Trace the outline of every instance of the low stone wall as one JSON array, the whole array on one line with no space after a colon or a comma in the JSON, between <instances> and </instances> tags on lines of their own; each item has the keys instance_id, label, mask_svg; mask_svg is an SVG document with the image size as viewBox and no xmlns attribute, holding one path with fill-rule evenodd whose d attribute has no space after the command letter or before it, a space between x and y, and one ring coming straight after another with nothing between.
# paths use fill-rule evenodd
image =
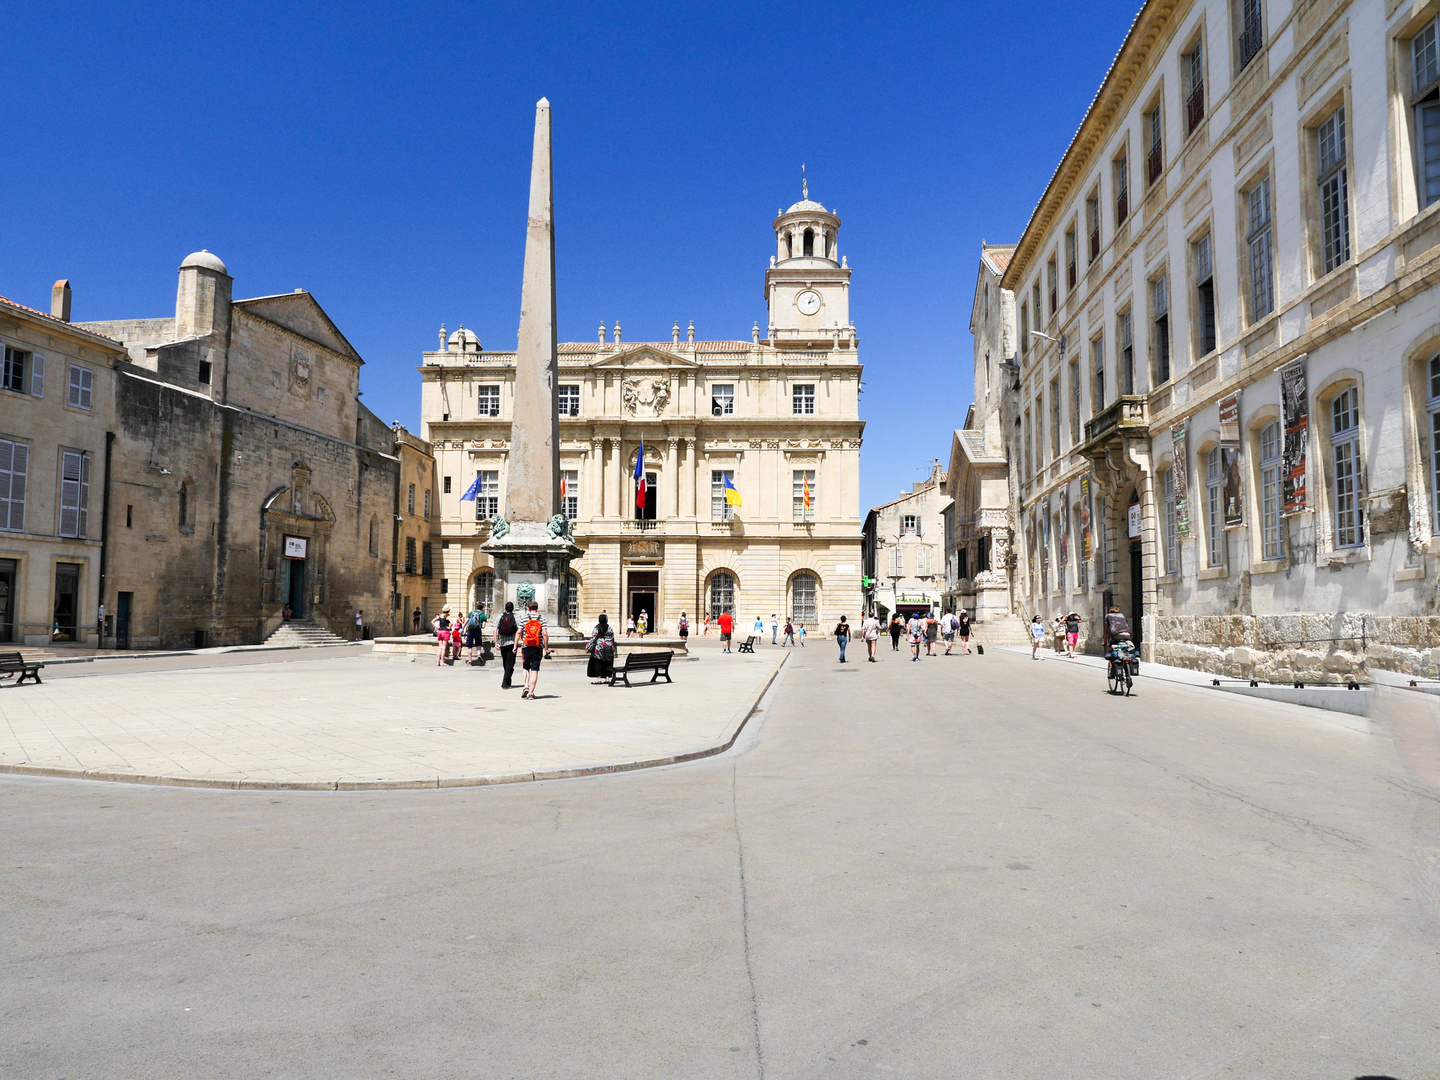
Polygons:
<instances>
[{"instance_id":1,"label":"low stone wall","mask_svg":"<svg viewBox=\"0 0 1440 1080\"><path fill-rule=\"evenodd\" d=\"M1272 681L1335 681L1344 677L1364 678L1369 667L1432 678L1440 671L1440 617L1410 617L1349 613L1315 613L1278 615L1164 616L1155 619L1153 639L1154 661L1233 677Z\"/></svg>"}]
</instances>

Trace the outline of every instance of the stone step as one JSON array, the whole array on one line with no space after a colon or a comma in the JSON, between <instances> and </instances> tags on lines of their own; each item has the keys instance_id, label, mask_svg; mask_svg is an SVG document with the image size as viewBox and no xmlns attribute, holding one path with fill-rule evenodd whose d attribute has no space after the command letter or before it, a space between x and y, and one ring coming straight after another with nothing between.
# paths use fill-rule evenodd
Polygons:
<instances>
[{"instance_id":1,"label":"stone step","mask_svg":"<svg viewBox=\"0 0 1440 1080\"><path fill-rule=\"evenodd\" d=\"M1025 620L1013 615L991 616L983 622L974 622L972 632L973 640L988 645L1019 645L1024 646L1029 644L1028 628Z\"/></svg>"},{"instance_id":2,"label":"stone step","mask_svg":"<svg viewBox=\"0 0 1440 1080\"><path fill-rule=\"evenodd\" d=\"M274 645L309 646L345 644L346 641L319 624L309 620L292 620L287 623L283 623L266 640L265 644Z\"/></svg>"}]
</instances>

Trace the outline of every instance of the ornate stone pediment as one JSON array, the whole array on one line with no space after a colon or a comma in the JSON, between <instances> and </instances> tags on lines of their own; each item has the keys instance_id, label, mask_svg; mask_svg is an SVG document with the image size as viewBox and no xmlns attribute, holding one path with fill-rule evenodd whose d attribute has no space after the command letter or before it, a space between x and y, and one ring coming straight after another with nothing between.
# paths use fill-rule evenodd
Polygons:
<instances>
[{"instance_id":1,"label":"ornate stone pediment","mask_svg":"<svg viewBox=\"0 0 1440 1080\"><path fill-rule=\"evenodd\" d=\"M674 369L696 370L700 366L689 358L667 350L659 349L649 345L640 345L630 349L595 358L592 364L595 368L624 369L628 371L633 368Z\"/></svg>"}]
</instances>

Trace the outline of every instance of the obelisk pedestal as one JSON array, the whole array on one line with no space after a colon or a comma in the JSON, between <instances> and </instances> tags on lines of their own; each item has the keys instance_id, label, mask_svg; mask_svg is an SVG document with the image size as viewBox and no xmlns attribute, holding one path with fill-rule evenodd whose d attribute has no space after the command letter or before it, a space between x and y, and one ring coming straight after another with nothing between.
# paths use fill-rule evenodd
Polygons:
<instances>
[{"instance_id":1,"label":"obelisk pedestal","mask_svg":"<svg viewBox=\"0 0 1440 1080\"><path fill-rule=\"evenodd\" d=\"M584 554L573 542L569 523L559 511L559 419L557 399L558 359L555 282L553 191L550 104L543 98L537 104L522 289L520 330L515 364L514 401L504 508L492 523L492 536L481 546L494 562L496 611L507 601L515 601L518 617L534 598L553 637L571 637L564 597L570 561Z\"/></svg>"}]
</instances>

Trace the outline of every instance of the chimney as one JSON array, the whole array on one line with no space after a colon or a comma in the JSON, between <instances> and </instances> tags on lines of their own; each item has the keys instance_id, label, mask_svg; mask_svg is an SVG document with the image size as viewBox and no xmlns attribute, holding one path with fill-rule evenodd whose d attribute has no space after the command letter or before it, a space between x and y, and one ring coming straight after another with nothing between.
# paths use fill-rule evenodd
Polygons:
<instances>
[{"instance_id":1,"label":"chimney","mask_svg":"<svg viewBox=\"0 0 1440 1080\"><path fill-rule=\"evenodd\" d=\"M71 311L72 291L68 279L56 280L52 288L51 316L66 323L71 322Z\"/></svg>"}]
</instances>

